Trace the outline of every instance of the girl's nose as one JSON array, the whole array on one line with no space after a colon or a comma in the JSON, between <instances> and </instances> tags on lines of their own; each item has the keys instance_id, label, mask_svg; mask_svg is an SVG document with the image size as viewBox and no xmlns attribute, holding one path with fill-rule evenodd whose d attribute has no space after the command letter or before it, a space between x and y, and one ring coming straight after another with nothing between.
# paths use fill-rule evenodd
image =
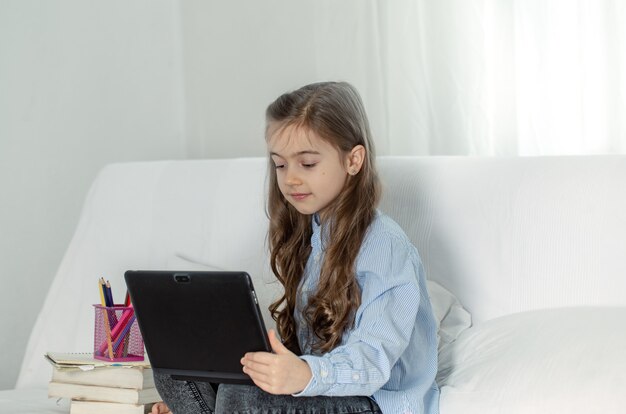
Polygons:
<instances>
[{"instance_id":1,"label":"girl's nose","mask_svg":"<svg viewBox=\"0 0 626 414\"><path fill-rule=\"evenodd\" d=\"M297 185L301 184L301 181L297 175L292 169L288 169L286 175L285 180L288 185Z\"/></svg>"}]
</instances>

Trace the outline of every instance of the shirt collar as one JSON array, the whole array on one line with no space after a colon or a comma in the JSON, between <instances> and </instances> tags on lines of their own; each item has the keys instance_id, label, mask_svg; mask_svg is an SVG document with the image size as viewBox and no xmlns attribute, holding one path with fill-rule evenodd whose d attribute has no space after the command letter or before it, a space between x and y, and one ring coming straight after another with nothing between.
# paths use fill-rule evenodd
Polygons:
<instances>
[{"instance_id":1,"label":"shirt collar","mask_svg":"<svg viewBox=\"0 0 626 414\"><path fill-rule=\"evenodd\" d=\"M311 244L314 249L321 250L327 245L329 236L329 226L321 222L321 219L318 213L312 215L311 221L312 229Z\"/></svg>"}]
</instances>

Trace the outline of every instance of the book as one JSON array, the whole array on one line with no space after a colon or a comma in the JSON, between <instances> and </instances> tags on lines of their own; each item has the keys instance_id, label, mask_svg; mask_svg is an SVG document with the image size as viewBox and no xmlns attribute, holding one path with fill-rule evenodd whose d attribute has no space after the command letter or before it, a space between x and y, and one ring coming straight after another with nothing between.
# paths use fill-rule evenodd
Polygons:
<instances>
[{"instance_id":1,"label":"book","mask_svg":"<svg viewBox=\"0 0 626 414\"><path fill-rule=\"evenodd\" d=\"M99 367L89 370L82 370L78 368L71 369L54 366L51 379L54 382L112 387L136 389L139 390L149 388L154 388L154 383L153 372L151 368L139 367L135 366L131 367L119 367L115 366Z\"/></svg>"},{"instance_id":2,"label":"book","mask_svg":"<svg viewBox=\"0 0 626 414\"><path fill-rule=\"evenodd\" d=\"M150 364L147 358L142 361L125 361L121 362L117 361L107 361L93 358L93 353L85 353L51 352L47 352L44 356L52 365L58 368L78 368L83 370L87 370L99 367L142 367L149 368Z\"/></svg>"},{"instance_id":3,"label":"book","mask_svg":"<svg viewBox=\"0 0 626 414\"><path fill-rule=\"evenodd\" d=\"M48 385L48 397L64 398L87 401L113 402L131 404L145 404L157 402L161 400L156 388L146 388L142 390L113 387L106 387L90 385L64 383L51 381Z\"/></svg>"},{"instance_id":4,"label":"book","mask_svg":"<svg viewBox=\"0 0 626 414\"><path fill-rule=\"evenodd\" d=\"M147 404L128 404L109 402L82 401L78 400L72 400L70 406L70 414L146 414L151 412L153 403Z\"/></svg>"}]
</instances>

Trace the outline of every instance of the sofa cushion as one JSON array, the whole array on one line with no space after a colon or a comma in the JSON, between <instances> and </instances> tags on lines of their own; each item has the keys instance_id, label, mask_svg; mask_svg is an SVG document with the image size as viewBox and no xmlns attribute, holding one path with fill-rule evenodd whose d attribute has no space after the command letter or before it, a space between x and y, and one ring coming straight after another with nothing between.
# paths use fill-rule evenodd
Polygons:
<instances>
[{"instance_id":1,"label":"sofa cushion","mask_svg":"<svg viewBox=\"0 0 626 414\"><path fill-rule=\"evenodd\" d=\"M464 413L496 414L611 413L623 413L626 406L626 394L623 389L626 379L626 334L624 327L626 307L607 308L579 307L525 312L497 318L464 331L456 340L441 350L438 380L442 390L441 412L448 414Z\"/></svg>"},{"instance_id":2,"label":"sofa cushion","mask_svg":"<svg viewBox=\"0 0 626 414\"><path fill-rule=\"evenodd\" d=\"M0 413L23 414L66 414L70 412L70 401L66 399L49 398L47 388L26 388L24 389L0 390Z\"/></svg>"},{"instance_id":3,"label":"sofa cushion","mask_svg":"<svg viewBox=\"0 0 626 414\"><path fill-rule=\"evenodd\" d=\"M540 309L576 306L626 306L623 253L626 249L626 192L623 187L626 174L626 156L604 156L564 157L385 157L377 159L384 190L380 208L400 225L415 244L422 258L428 279L436 281L451 291L471 314L474 322L478 323L509 314Z\"/></svg>"}]
</instances>

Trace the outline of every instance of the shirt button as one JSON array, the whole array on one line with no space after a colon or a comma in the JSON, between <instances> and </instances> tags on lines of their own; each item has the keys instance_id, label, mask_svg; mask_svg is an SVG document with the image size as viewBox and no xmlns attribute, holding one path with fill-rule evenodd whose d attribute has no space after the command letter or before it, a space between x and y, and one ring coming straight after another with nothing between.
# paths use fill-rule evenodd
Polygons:
<instances>
[{"instance_id":1,"label":"shirt button","mask_svg":"<svg viewBox=\"0 0 626 414\"><path fill-rule=\"evenodd\" d=\"M320 374L322 378L326 378L328 376L328 372L326 370L322 370L321 369Z\"/></svg>"},{"instance_id":2,"label":"shirt button","mask_svg":"<svg viewBox=\"0 0 626 414\"><path fill-rule=\"evenodd\" d=\"M359 380L360 377L359 374L355 374L352 376L353 380L357 381L355 380Z\"/></svg>"}]
</instances>

